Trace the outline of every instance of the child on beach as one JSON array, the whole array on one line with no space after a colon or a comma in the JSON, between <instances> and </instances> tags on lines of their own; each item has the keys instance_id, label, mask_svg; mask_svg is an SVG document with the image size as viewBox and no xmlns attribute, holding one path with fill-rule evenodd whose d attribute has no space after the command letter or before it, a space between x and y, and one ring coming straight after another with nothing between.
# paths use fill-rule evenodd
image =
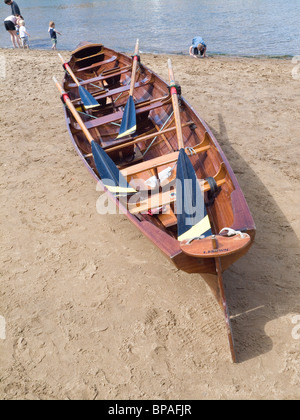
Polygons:
<instances>
[{"instance_id":1,"label":"child on beach","mask_svg":"<svg viewBox=\"0 0 300 420\"><path fill-rule=\"evenodd\" d=\"M20 25L20 21L25 19L21 16L22 15L17 14L15 15L17 19L15 27L17 35L20 40L21 41L19 33Z\"/></svg>"},{"instance_id":2,"label":"child on beach","mask_svg":"<svg viewBox=\"0 0 300 420\"><path fill-rule=\"evenodd\" d=\"M207 47L205 43L201 37L199 36L193 37L192 44L189 49L189 54L195 58L199 57L198 56L203 58L206 57L206 51Z\"/></svg>"},{"instance_id":3,"label":"child on beach","mask_svg":"<svg viewBox=\"0 0 300 420\"><path fill-rule=\"evenodd\" d=\"M48 32L50 33L50 37L52 41L52 50L56 50L57 40L57 34L62 35L62 34L55 29L55 23L52 21L50 21L49 26Z\"/></svg>"},{"instance_id":4,"label":"child on beach","mask_svg":"<svg viewBox=\"0 0 300 420\"><path fill-rule=\"evenodd\" d=\"M20 26L19 31L19 36L20 36L23 48L23 49L28 48L29 48L29 36L30 36L26 29L25 25L25 21L24 20L20 20L19 23Z\"/></svg>"}]
</instances>

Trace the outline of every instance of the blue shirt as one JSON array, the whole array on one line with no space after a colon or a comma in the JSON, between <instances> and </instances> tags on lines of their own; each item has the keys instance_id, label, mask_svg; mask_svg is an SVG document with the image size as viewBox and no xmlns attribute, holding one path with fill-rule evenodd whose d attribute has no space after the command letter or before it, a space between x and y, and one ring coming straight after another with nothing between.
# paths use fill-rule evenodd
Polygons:
<instances>
[{"instance_id":1,"label":"blue shirt","mask_svg":"<svg viewBox=\"0 0 300 420\"><path fill-rule=\"evenodd\" d=\"M50 31L50 37L54 39L58 38L57 37L56 32L53 28L50 28L49 33Z\"/></svg>"},{"instance_id":2,"label":"blue shirt","mask_svg":"<svg viewBox=\"0 0 300 420\"><path fill-rule=\"evenodd\" d=\"M202 38L203 37L198 36L196 37L194 37L192 41L192 45L195 49L198 45L198 44L202 44L205 48L206 46L206 45Z\"/></svg>"}]
</instances>

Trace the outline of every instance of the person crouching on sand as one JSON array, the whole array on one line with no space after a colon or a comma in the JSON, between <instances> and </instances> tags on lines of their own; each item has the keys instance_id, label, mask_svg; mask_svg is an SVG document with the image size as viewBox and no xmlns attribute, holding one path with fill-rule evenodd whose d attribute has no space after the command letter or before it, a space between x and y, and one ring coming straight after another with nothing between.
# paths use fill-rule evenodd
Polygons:
<instances>
[{"instance_id":1,"label":"person crouching on sand","mask_svg":"<svg viewBox=\"0 0 300 420\"><path fill-rule=\"evenodd\" d=\"M62 34L55 29L55 23L52 21L50 21L49 26L48 32L50 33L50 37L52 41L52 50L56 50L57 40L57 34L62 35Z\"/></svg>"},{"instance_id":2,"label":"person crouching on sand","mask_svg":"<svg viewBox=\"0 0 300 420\"><path fill-rule=\"evenodd\" d=\"M194 37L192 41L192 44L189 49L189 54L195 58L200 57L198 58L202 58L206 57L206 51L207 47L205 43L201 37L199 36L195 37Z\"/></svg>"},{"instance_id":3,"label":"person crouching on sand","mask_svg":"<svg viewBox=\"0 0 300 420\"><path fill-rule=\"evenodd\" d=\"M16 27L15 27L17 23L17 17L13 15L10 15L12 16L8 16L4 21L4 24L5 28L9 33L11 37L12 45L13 43L14 48L20 48L20 43L19 38L17 34Z\"/></svg>"},{"instance_id":4,"label":"person crouching on sand","mask_svg":"<svg viewBox=\"0 0 300 420\"><path fill-rule=\"evenodd\" d=\"M25 21L24 20L20 20L19 23L20 26L19 31L19 36L20 36L23 48L23 49L28 48L29 48L29 36L30 36L26 29L25 25Z\"/></svg>"}]
</instances>

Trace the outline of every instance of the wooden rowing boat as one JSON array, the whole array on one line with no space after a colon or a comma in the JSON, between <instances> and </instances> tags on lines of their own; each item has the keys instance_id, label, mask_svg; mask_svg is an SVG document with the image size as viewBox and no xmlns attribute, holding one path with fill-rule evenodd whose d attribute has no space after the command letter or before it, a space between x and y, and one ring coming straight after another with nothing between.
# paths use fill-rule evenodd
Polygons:
<instances>
[{"instance_id":1,"label":"wooden rowing boat","mask_svg":"<svg viewBox=\"0 0 300 420\"><path fill-rule=\"evenodd\" d=\"M114 51L99 44L81 43L72 54L66 69L64 82L61 90L67 125L73 144L87 168L104 189L107 195L137 228L158 247L163 254L179 269L189 273L200 273L211 289L225 315L232 360L236 361L229 314L223 284L222 273L249 250L255 235L255 225L241 189L228 161L208 126L180 94L180 87L176 86L172 68L169 62L170 85L141 63L137 52L131 57ZM202 215L187 228L182 224L186 197L192 196L201 183ZM98 101L99 107L86 108L80 95L79 84ZM180 188L178 182L193 176L194 172L197 182L191 185L192 190ZM105 178L113 179L113 174L120 174L120 179L125 180L125 186L121 187L118 182L111 186ZM120 135L125 116L131 129ZM130 121L133 116L135 123L134 129ZM177 211L181 203L181 212Z\"/></svg>"}]
</instances>

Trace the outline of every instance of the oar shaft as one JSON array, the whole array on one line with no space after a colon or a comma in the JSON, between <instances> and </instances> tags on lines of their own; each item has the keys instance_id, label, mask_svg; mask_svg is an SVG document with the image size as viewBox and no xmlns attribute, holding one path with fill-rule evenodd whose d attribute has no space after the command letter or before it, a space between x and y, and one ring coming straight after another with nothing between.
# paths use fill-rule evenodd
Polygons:
<instances>
[{"instance_id":1,"label":"oar shaft","mask_svg":"<svg viewBox=\"0 0 300 420\"><path fill-rule=\"evenodd\" d=\"M184 148L184 145L182 131L180 113L178 98L177 94L177 90L175 86L175 80L171 61L172 60L168 59L169 81L170 81L171 93L175 121L176 127L178 145L179 149Z\"/></svg>"},{"instance_id":2,"label":"oar shaft","mask_svg":"<svg viewBox=\"0 0 300 420\"><path fill-rule=\"evenodd\" d=\"M140 142L144 142L148 140L150 140L161 135L163 135L172 131L176 129L176 127L171 127L169 128L164 130L158 131L152 134L139 137L131 141L126 142L126 143L115 146L113 146L107 149L106 151L109 152L124 148L129 146ZM187 122L182 125L184 127L191 125L191 122Z\"/></svg>"},{"instance_id":3,"label":"oar shaft","mask_svg":"<svg viewBox=\"0 0 300 420\"><path fill-rule=\"evenodd\" d=\"M69 97L62 87L56 79L57 78L53 77L53 80L62 96L65 104L66 104L72 114L84 133L87 139L90 143L94 140L87 128L85 127L84 123L73 104L72 103Z\"/></svg>"},{"instance_id":4,"label":"oar shaft","mask_svg":"<svg viewBox=\"0 0 300 420\"><path fill-rule=\"evenodd\" d=\"M135 87L136 72L138 64L138 60L139 44L139 39L137 39L134 53L132 69L131 80L129 94L131 96L133 95L134 85Z\"/></svg>"},{"instance_id":5,"label":"oar shaft","mask_svg":"<svg viewBox=\"0 0 300 420\"><path fill-rule=\"evenodd\" d=\"M62 63L64 66L64 67L70 75L75 83L76 83L77 86L81 85L80 84L78 80L68 64L66 63L60 53L58 53L59 58L61 59Z\"/></svg>"}]
</instances>

